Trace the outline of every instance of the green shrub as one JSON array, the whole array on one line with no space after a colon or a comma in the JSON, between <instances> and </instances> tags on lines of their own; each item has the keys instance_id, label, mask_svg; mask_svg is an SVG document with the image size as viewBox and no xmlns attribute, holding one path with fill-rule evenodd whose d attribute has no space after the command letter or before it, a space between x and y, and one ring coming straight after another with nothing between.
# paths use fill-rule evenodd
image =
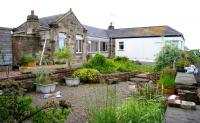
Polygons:
<instances>
[{"instance_id":1,"label":"green shrub","mask_svg":"<svg viewBox=\"0 0 200 123\"><path fill-rule=\"evenodd\" d=\"M20 59L21 63L24 64L25 64L29 62L35 62L36 61L34 57L30 55L23 55Z\"/></svg>"},{"instance_id":2,"label":"green shrub","mask_svg":"<svg viewBox=\"0 0 200 123\"><path fill-rule=\"evenodd\" d=\"M74 72L72 76L74 77L78 77L82 80L80 81L87 82L93 82L94 83L98 81L98 79L100 72L95 69L85 68L81 68L83 69L79 69Z\"/></svg>"},{"instance_id":3,"label":"green shrub","mask_svg":"<svg viewBox=\"0 0 200 123\"><path fill-rule=\"evenodd\" d=\"M116 71L115 65L113 61L109 59L108 59L104 56L101 54L97 54L82 66L85 68L92 68L97 70L101 73L112 73Z\"/></svg>"},{"instance_id":4,"label":"green shrub","mask_svg":"<svg viewBox=\"0 0 200 123\"><path fill-rule=\"evenodd\" d=\"M156 70L160 70L167 66L172 67L175 60L176 61L178 59L179 55L179 50L176 46L172 45L168 45L166 44L161 50L157 56L155 62L156 60Z\"/></svg>"},{"instance_id":5,"label":"green shrub","mask_svg":"<svg viewBox=\"0 0 200 123\"><path fill-rule=\"evenodd\" d=\"M176 62L176 66L179 67L184 67L189 66L189 61L188 61L185 59L178 59Z\"/></svg>"},{"instance_id":6,"label":"green shrub","mask_svg":"<svg viewBox=\"0 0 200 123\"><path fill-rule=\"evenodd\" d=\"M32 117L32 119L33 123L64 123L65 120L70 113L72 111L69 109L63 109L59 110L55 108L52 108L46 111L41 111L37 113L37 114Z\"/></svg>"},{"instance_id":7,"label":"green shrub","mask_svg":"<svg viewBox=\"0 0 200 123\"><path fill-rule=\"evenodd\" d=\"M116 67L117 71L124 72L128 72L132 71L134 66L132 62L126 57L118 57L120 56L116 57L113 59Z\"/></svg>"},{"instance_id":8,"label":"green shrub","mask_svg":"<svg viewBox=\"0 0 200 123\"><path fill-rule=\"evenodd\" d=\"M129 61L129 58L127 57L122 57L118 56L114 58L115 63L116 61L125 62Z\"/></svg>"}]
</instances>

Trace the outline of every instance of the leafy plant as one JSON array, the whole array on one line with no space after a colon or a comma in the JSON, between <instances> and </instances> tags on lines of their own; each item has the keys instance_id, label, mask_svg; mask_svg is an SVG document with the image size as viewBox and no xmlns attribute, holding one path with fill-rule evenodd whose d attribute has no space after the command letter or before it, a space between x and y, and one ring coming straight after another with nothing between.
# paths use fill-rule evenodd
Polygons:
<instances>
[{"instance_id":1,"label":"leafy plant","mask_svg":"<svg viewBox=\"0 0 200 123\"><path fill-rule=\"evenodd\" d=\"M174 76L175 78L176 72L176 71L169 67L167 67L162 70L162 75L163 75L166 76L164 75L169 76Z\"/></svg>"},{"instance_id":2,"label":"leafy plant","mask_svg":"<svg viewBox=\"0 0 200 123\"><path fill-rule=\"evenodd\" d=\"M29 55L23 55L20 59L21 63L24 64L28 63L29 62L35 62L36 60L33 56Z\"/></svg>"},{"instance_id":3,"label":"leafy plant","mask_svg":"<svg viewBox=\"0 0 200 123\"><path fill-rule=\"evenodd\" d=\"M65 47L64 49L60 49L56 50L54 54L55 54L55 57L59 60L64 60L66 64L66 60L68 60L68 63L70 67L70 63L72 55L70 50L68 50L70 49Z\"/></svg>"},{"instance_id":4,"label":"leafy plant","mask_svg":"<svg viewBox=\"0 0 200 123\"><path fill-rule=\"evenodd\" d=\"M108 59L104 56L101 54L97 54L82 66L85 68L92 68L97 70L101 73L112 73L116 71L115 65L113 61L109 59Z\"/></svg>"},{"instance_id":5,"label":"leafy plant","mask_svg":"<svg viewBox=\"0 0 200 123\"><path fill-rule=\"evenodd\" d=\"M160 70L167 66L172 67L174 62L178 59L179 55L179 50L176 46L172 45L166 44L161 50L158 54L155 61L156 61L155 66L156 64L156 70Z\"/></svg>"},{"instance_id":6,"label":"leafy plant","mask_svg":"<svg viewBox=\"0 0 200 123\"><path fill-rule=\"evenodd\" d=\"M76 70L73 74L73 77L78 77L84 82L93 82L94 83L98 81L98 77L100 73L100 72L95 69L85 68L80 69Z\"/></svg>"},{"instance_id":7,"label":"leafy plant","mask_svg":"<svg viewBox=\"0 0 200 123\"><path fill-rule=\"evenodd\" d=\"M51 84L52 82L50 79L48 72L43 71L45 70L41 70L37 72L36 75L36 82L39 84Z\"/></svg>"},{"instance_id":8,"label":"leafy plant","mask_svg":"<svg viewBox=\"0 0 200 123\"><path fill-rule=\"evenodd\" d=\"M39 64L41 59L42 54L41 50L40 52L36 53L36 63ZM49 60L47 55L43 55L42 62L43 65L47 65Z\"/></svg>"}]
</instances>

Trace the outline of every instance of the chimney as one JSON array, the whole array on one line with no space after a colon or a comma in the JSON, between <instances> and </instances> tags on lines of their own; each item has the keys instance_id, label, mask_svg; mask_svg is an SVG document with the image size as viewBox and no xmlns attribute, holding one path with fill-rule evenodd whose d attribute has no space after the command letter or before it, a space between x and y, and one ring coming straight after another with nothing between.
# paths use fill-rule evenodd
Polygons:
<instances>
[{"instance_id":1,"label":"chimney","mask_svg":"<svg viewBox=\"0 0 200 123\"><path fill-rule=\"evenodd\" d=\"M34 10L31 10L31 15L28 15L27 18L27 31L26 29L27 34L29 34L36 33L38 28L39 28L39 20L38 15L37 17L34 13Z\"/></svg>"},{"instance_id":2,"label":"chimney","mask_svg":"<svg viewBox=\"0 0 200 123\"><path fill-rule=\"evenodd\" d=\"M114 26L113 26L111 21L109 28L108 26L108 30L114 30Z\"/></svg>"}]
</instances>

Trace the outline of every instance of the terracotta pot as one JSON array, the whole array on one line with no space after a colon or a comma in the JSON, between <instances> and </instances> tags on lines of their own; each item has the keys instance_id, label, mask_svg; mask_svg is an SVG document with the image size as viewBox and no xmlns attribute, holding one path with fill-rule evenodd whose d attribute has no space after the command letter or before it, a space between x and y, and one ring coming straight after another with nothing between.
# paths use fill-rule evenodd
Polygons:
<instances>
[{"instance_id":1,"label":"terracotta pot","mask_svg":"<svg viewBox=\"0 0 200 123\"><path fill-rule=\"evenodd\" d=\"M174 87L164 87L163 89L163 93L167 95L171 95L174 94Z\"/></svg>"},{"instance_id":2,"label":"terracotta pot","mask_svg":"<svg viewBox=\"0 0 200 123\"><path fill-rule=\"evenodd\" d=\"M27 65L27 67L35 67L36 66L36 62L28 62Z\"/></svg>"}]
</instances>

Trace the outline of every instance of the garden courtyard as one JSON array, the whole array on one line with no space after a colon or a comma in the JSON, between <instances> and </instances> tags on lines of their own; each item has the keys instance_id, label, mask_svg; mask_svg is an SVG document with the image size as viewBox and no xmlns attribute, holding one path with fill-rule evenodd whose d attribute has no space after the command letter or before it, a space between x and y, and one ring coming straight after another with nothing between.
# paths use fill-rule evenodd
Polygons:
<instances>
[{"instance_id":1,"label":"garden courtyard","mask_svg":"<svg viewBox=\"0 0 200 123\"><path fill-rule=\"evenodd\" d=\"M193 52L180 51L174 45L165 45L157 56L155 64L144 64L138 61L132 61L126 57L121 57L107 58L101 54L97 54L82 65L81 66L71 67L68 58L68 64L51 66L49 65L33 67L27 67L21 66L17 72L8 78L3 73L4 77L0 78L0 122L23 122L27 123L31 122L36 123L64 123L62 122L71 123L156 123L166 122L167 123L176 122L176 118L187 117L184 123L192 123L191 120L198 121L197 117L199 113L200 95L199 79L200 75L198 71L200 60L200 55ZM29 61L33 62L35 58L30 58L30 56L23 57L24 61ZM176 114L178 110L183 111L176 116L178 117L174 117L170 114ZM187 111L192 112L190 117L184 116ZM58 51L59 56L63 58L65 53ZM25 62L21 65L29 64ZM170 122L165 120L170 118ZM187 70L183 68L187 66ZM183 105L182 102L187 101ZM191 115L195 113L195 117ZM177 103L178 100L182 103Z\"/></svg>"}]
</instances>

